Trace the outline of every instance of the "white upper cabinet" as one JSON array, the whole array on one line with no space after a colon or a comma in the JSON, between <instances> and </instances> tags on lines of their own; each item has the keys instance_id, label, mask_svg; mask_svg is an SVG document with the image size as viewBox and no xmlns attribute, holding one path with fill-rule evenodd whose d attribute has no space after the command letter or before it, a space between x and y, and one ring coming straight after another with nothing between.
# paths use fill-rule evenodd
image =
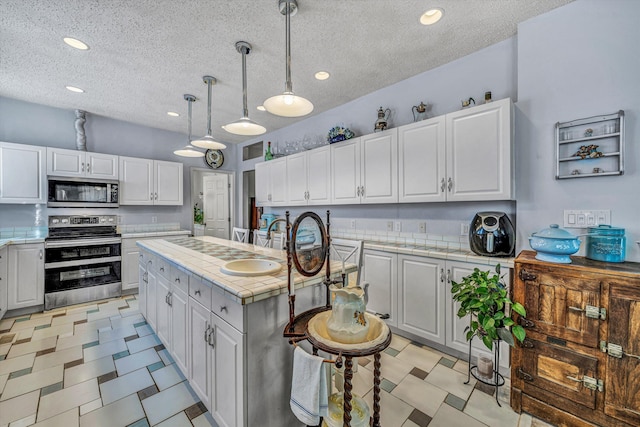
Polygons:
<instances>
[{"instance_id":1,"label":"white upper cabinet","mask_svg":"<svg viewBox=\"0 0 640 427\"><path fill-rule=\"evenodd\" d=\"M256 204L259 206L282 206L287 204L287 186L286 182L287 174L287 158L280 158L256 164L255 173L256 197Z\"/></svg>"},{"instance_id":2,"label":"white upper cabinet","mask_svg":"<svg viewBox=\"0 0 640 427\"><path fill-rule=\"evenodd\" d=\"M398 203L397 140L397 128L368 135L331 145L332 204L385 203Z\"/></svg>"},{"instance_id":3,"label":"white upper cabinet","mask_svg":"<svg viewBox=\"0 0 640 427\"><path fill-rule=\"evenodd\" d=\"M360 138L355 138L330 145L331 153L331 184L332 204L356 204L360 203L360 144Z\"/></svg>"},{"instance_id":4,"label":"white upper cabinet","mask_svg":"<svg viewBox=\"0 0 640 427\"><path fill-rule=\"evenodd\" d=\"M512 199L513 195L512 142L512 102L507 98L473 108L452 113L446 115L447 177L447 201L502 200Z\"/></svg>"},{"instance_id":5,"label":"white upper cabinet","mask_svg":"<svg viewBox=\"0 0 640 427\"><path fill-rule=\"evenodd\" d=\"M120 174L120 205L183 205L183 163L126 157L120 156L119 166Z\"/></svg>"},{"instance_id":6,"label":"white upper cabinet","mask_svg":"<svg viewBox=\"0 0 640 427\"><path fill-rule=\"evenodd\" d=\"M118 156L105 154L55 148L47 147L47 175L55 176L76 177L82 177L117 180L119 178L118 169Z\"/></svg>"},{"instance_id":7,"label":"white upper cabinet","mask_svg":"<svg viewBox=\"0 0 640 427\"><path fill-rule=\"evenodd\" d=\"M446 201L446 161L445 138L445 116L440 116L435 118L418 122L398 128L398 136L399 203Z\"/></svg>"},{"instance_id":8,"label":"white upper cabinet","mask_svg":"<svg viewBox=\"0 0 640 427\"><path fill-rule=\"evenodd\" d=\"M46 154L46 147L0 142L0 203L28 204L43 204L47 202Z\"/></svg>"},{"instance_id":9,"label":"white upper cabinet","mask_svg":"<svg viewBox=\"0 0 640 427\"><path fill-rule=\"evenodd\" d=\"M361 137L361 203L398 203L398 191L397 152L398 148L397 129L391 129L383 132L371 134Z\"/></svg>"},{"instance_id":10,"label":"white upper cabinet","mask_svg":"<svg viewBox=\"0 0 640 427\"><path fill-rule=\"evenodd\" d=\"M154 160L154 205L183 205L183 164L178 162L171 162Z\"/></svg>"},{"instance_id":11,"label":"white upper cabinet","mask_svg":"<svg viewBox=\"0 0 640 427\"><path fill-rule=\"evenodd\" d=\"M288 205L314 205L323 204L325 205L330 203L330 171L331 165L330 160L331 154L329 145L324 147L299 153L286 157L286 162L287 178L286 178L288 201Z\"/></svg>"}]
</instances>

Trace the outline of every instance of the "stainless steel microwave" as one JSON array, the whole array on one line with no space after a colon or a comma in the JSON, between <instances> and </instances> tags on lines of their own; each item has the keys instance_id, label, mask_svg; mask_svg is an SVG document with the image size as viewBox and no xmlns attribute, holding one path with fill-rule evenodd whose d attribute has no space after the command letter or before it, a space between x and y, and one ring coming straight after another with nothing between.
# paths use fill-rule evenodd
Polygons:
<instances>
[{"instance_id":1,"label":"stainless steel microwave","mask_svg":"<svg viewBox=\"0 0 640 427\"><path fill-rule=\"evenodd\" d=\"M48 179L48 207L119 207L119 182L114 180L95 180L84 178L56 177L49 176Z\"/></svg>"}]
</instances>

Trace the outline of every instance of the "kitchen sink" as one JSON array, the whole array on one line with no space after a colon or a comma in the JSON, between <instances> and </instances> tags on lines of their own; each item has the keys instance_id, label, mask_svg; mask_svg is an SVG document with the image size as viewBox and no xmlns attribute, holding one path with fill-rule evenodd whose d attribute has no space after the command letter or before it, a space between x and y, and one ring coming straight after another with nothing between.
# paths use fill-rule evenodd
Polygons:
<instances>
[{"instance_id":1,"label":"kitchen sink","mask_svg":"<svg viewBox=\"0 0 640 427\"><path fill-rule=\"evenodd\" d=\"M241 259L239 260L230 261L221 266L221 272L225 274L237 276L260 276L273 274L279 272L283 266L280 263L273 261L261 259Z\"/></svg>"}]
</instances>

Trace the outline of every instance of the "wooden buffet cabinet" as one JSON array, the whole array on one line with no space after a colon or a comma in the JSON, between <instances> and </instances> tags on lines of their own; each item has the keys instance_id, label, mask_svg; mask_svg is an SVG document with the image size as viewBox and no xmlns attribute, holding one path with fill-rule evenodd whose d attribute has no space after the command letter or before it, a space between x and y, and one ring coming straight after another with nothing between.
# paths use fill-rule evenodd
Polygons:
<instances>
[{"instance_id":1,"label":"wooden buffet cabinet","mask_svg":"<svg viewBox=\"0 0 640 427\"><path fill-rule=\"evenodd\" d=\"M516 319L527 329L526 340L512 351L511 386L511 406L517 412L525 411L559 426L615 426L624 427L640 425L640 263L629 262L618 264L600 262L572 256L572 264L555 264L535 260L535 252L524 251L516 258L513 299L525 305L528 317Z\"/></svg>"}]
</instances>

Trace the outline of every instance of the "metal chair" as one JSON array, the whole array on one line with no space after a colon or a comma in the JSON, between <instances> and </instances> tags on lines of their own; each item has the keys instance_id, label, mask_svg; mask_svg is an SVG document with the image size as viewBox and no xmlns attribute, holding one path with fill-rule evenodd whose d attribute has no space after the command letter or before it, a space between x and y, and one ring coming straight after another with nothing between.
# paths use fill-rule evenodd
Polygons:
<instances>
[{"instance_id":1,"label":"metal chair","mask_svg":"<svg viewBox=\"0 0 640 427\"><path fill-rule=\"evenodd\" d=\"M340 261L344 264L347 262L355 264L357 267L357 272L352 273L347 276L347 280L346 287L351 282L355 280L355 286L359 286L361 281L360 279L361 275L360 273L363 259L363 241L335 238L331 238L331 248L330 259Z\"/></svg>"},{"instance_id":2,"label":"metal chair","mask_svg":"<svg viewBox=\"0 0 640 427\"><path fill-rule=\"evenodd\" d=\"M244 243L248 243L249 235L249 229L240 228L236 227L233 227L232 232L232 241L236 241Z\"/></svg>"}]
</instances>

